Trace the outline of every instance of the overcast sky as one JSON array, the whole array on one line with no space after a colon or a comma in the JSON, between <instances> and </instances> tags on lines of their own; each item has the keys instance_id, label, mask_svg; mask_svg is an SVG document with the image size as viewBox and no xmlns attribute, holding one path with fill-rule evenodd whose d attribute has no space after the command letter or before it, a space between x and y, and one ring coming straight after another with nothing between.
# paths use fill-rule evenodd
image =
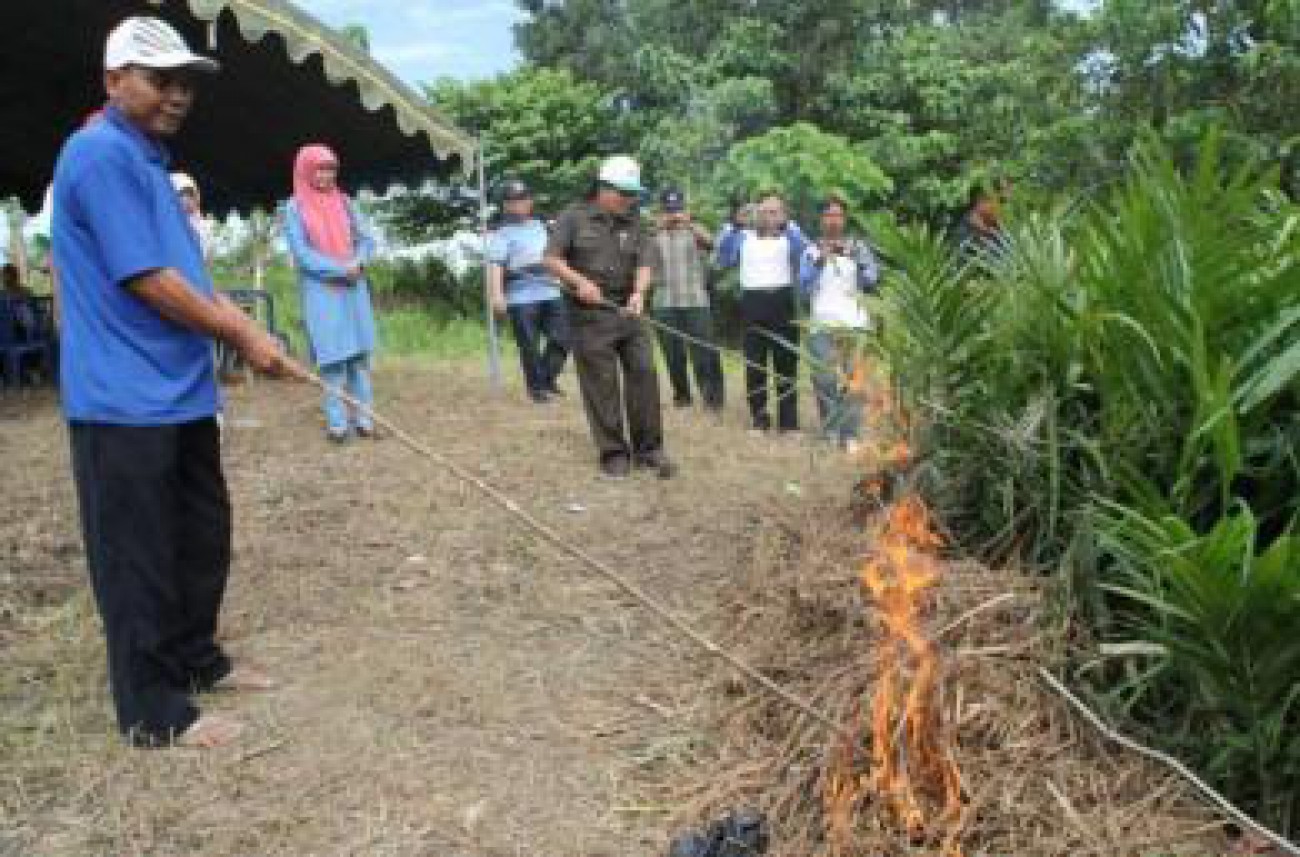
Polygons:
<instances>
[{"instance_id":1,"label":"overcast sky","mask_svg":"<svg viewBox=\"0 0 1300 857\"><path fill-rule=\"evenodd\" d=\"M334 27L350 24L363 24L370 33L373 55L387 67L409 83L430 82L444 75L465 79L485 78L513 68L520 60L513 46L511 26L525 16L512 0L297 0L298 5ZM1057 0L1063 7L1083 11L1095 8L1099 0Z\"/></svg>"},{"instance_id":2,"label":"overcast sky","mask_svg":"<svg viewBox=\"0 0 1300 857\"><path fill-rule=\"evenodd\" d=\"M512 0L296 0L298 5L331 26L358 24L365 26L370 34L372 54L388 68L409 83L430 82L444 75L465 79L488 77L511 68L519 61L513 46L511 26L524 16Z\"/></svg>"}]
</instances>

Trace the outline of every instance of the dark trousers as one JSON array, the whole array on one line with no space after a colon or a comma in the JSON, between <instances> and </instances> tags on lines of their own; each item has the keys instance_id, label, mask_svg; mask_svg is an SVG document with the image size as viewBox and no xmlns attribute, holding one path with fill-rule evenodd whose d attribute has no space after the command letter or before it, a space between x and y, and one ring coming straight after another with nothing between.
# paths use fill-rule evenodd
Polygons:
<instances>
[{"instance_id":1,"label":"dark trousers","mask_svg":"<svg viewBox=\"0 0 1300 857\"><path fill-rule=\"evenodd\" d=\"M569 350L570 334L566 307L562 299L544 301L508 307L508 312L524 378L529 392L533 394L542 393L554 389L556 380L562 371Z\"/></svg>"},{"instance_id":2,"label":"dark trousers","mask_svg":"<svg viewBox=\"0 0 1300 857\"><path fill-rule=\"evenodd\" d=\"M608 309L570 307L575 363L591 432L602 461L618 455L643 455L660 451L663 445L661 410L652 341L641 320Z\"/></svg>"},{"instance_id":3,"label":"dark trousers","mask_svg":"<svg viewBox=\"0 0 1300 857\"><path fill-rule=\"evenodd\" d=\"M724 379L720 357L717 351L659 330L659 338L673 391L674 401L685 404L693 400L687 364L688 356L702 400L710 408L721 409L724 404ZM655 316L659 321L696 339L711 343L715 342L712 312L708 307L700 308L662 308L655 311Z\"/></svg>"},{"instance_id":4,"label":"dark trousers","mask_svg":"<svg viewBox=\"0 0 1300 857\"><path fill-rule=\"evenodd\" d=\"M746 323L742 348L746 361L746 393L754 427L764 430L772 428L769 407L769 377L773 377L778 413L778 428L783 431L798 430L798 397L797 393L799 330L795 322L796 312L793 288L769 290L744 290L741 297L741 311Z\"/></svg>"},{"instance_id":5,"label":"dark trousers","mask_svg":"<svg viewBox=\"0 0 1300 857\"><path fill-rule=\"evenodd\" d=\"M79 500L90 579L106 637L110 687L121 731L139 745L161 744L188 728L199 715L189 695L209 688L229 672L231 664L214 639L230 565L231 512L221 465L219 430L214 419L180 425L147 427L82 424L71 425L72 464Z\"/></svg>"}]
</instances>

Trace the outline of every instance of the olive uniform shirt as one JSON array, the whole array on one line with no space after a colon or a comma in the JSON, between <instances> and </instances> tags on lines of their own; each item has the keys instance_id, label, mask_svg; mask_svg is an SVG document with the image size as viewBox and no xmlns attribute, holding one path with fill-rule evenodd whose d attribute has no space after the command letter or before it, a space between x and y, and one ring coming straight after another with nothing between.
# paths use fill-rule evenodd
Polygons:
<instances>
[{"instance_id":1,"label":"olive uniform shirt","mask_svg":"<svg viewBox=\"0 0 1300 857\"><path fill-rule=\"evenodd\" d=\"M655 263L655 248L636 212L614 214L604 211L591 201L573 205L561 214L551 234L545 255L563 258L570 267L597 285L607 301L624 303L634 291L637 270L642 267L653 267Z\"/></svg>"}]
</instances>

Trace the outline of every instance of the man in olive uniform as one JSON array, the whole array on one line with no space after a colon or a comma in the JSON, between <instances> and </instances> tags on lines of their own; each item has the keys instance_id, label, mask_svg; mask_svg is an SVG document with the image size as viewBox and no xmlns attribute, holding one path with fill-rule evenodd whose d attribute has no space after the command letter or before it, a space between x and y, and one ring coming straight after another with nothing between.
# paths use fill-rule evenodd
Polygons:
<instances>
[{"instance_id":1,"label":"man in olive uniform","mask_svg":"<svg viewBox=\"0 0 1300 857\"><path fill-rule=\"evenodd\" d=\"M642 227L634 205L642 191L639 166L628 156L608 158L601 166L594 196L569 208L558 219L545 252L545 266L564 286L572 304L570 317L573 352L583 400L603 474L617 479L628 476L633 466L654 469L661 478L670 478L676 470L664 453L661 410L652 341L640 319L652 278L654 245Z\"/></svg>"}]
</instances>

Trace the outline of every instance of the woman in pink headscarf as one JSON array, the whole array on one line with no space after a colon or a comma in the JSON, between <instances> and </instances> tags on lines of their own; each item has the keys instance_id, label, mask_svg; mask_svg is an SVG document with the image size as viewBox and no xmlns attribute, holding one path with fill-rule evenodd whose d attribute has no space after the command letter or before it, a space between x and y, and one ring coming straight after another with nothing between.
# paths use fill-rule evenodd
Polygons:
<instances>
[{"instance_id":1,"label":"woman in pink headscarf","mask_svg":"<svg viewBox=\"0 0 1300 857\"><path fill-rule=\"evenodd\" d=\"M331 388L344 389L355 399L369 406L373 399L370 377L370 357L376 345L375 324L364 268L374 253L374 243L365 230L357 210L337 185L338 160L331 150L320 144L301 148L294 165L294 194L285 211L285 233L300 279L303 315L314 360ZM354 412L332 393L325 395L324 408L329 440L343 444L355 432L360 437L374 437L374 426L368 414Z\"/></svg>"}]
</instances>

